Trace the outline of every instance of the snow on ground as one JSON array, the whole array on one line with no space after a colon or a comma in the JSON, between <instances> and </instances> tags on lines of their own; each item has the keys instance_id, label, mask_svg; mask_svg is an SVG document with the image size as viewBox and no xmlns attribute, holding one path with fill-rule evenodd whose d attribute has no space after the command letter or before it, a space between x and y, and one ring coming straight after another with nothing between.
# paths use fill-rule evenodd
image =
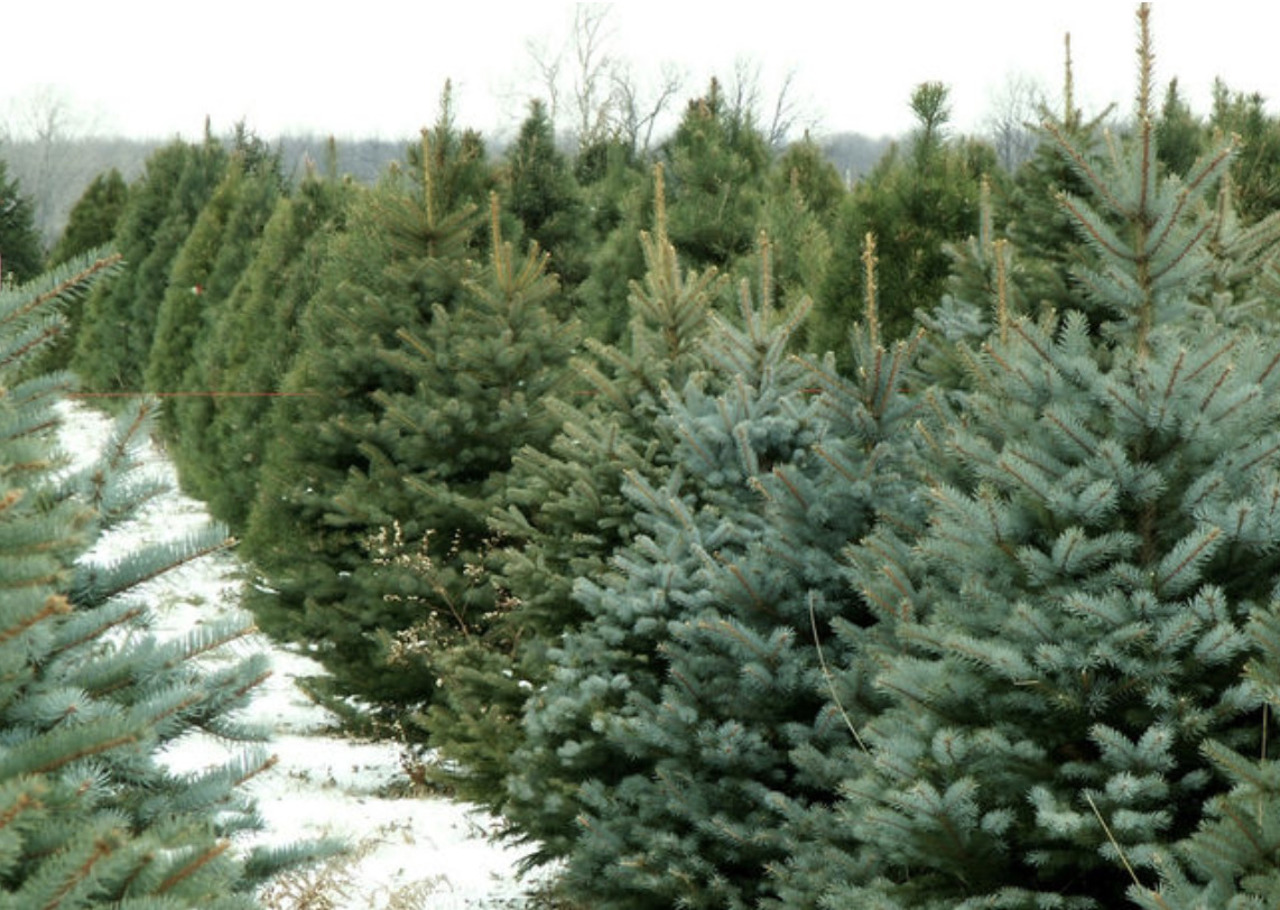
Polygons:
<instances>
[{"instance_id":1,"label":"snow on ground","mask_svg":"<svg viewBox=\"0 0 1280 910\"><path fill-rule=\"evenodd\" d=\"M516 908L537 882L534 876L518 882L515 868L523 853L490 841L497 820L472 807L442 798L396 798L394 791L405 784L400 749L392 743L356 741L336 735L336 718L310 700L294 681L324 672L314 659L259 637L252 646L270 653L274 670L249 709L249 719L269 724L276 731L270 747L279 763L249 783L267 825L259 840L274 844L315 837L340 837L352 843L353 851L341 861L294 882L284 883L266 897L269 907L288 910L301 905L298 890L323 878L333 903L315 904L337 910L382 910L397 905L439 910ZM146 595L157 615L157 633L179 633L200 623L239 614L239 593L245 574L233 553L223 552L206 556L151 583ZM88 558L107 560L143 541L181 533L210 520L202 504L179 493L172 465L151 445L144 456L148 469L168 479L172 491L149 504L139 519L112 532ZM70 452L82 452L107 435L108 421L96 412L71 404L64 406L63 445ZM165 758L177 770L194 770L220 761L229 754L223 744L201 734L180 741Z\"/></svg>"}]
</instances>

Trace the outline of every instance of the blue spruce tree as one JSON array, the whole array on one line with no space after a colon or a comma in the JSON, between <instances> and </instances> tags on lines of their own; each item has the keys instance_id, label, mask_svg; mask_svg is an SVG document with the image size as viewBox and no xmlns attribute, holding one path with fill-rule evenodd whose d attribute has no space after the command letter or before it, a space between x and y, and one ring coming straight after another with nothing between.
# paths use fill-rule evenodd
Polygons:
<instances>
[{"instance_id":1,"label":"blue spruce tree","mask_svg":"<svg viewBox=\"0 0 1280 910\"><path fill-rule=\"evenodd\" d=\"M858 726L867 751L854 754L838 818L862 845L812 892L827 905L887 908L1114 908L1171 872L1170 851L1216 816L1236 775L1222 774L1224 752L1259 753L1265 699L1241 674L1263 651L1250 619L1275 596L1280 427L1271 403L1280 382L1280 356L1248 319L1238 319L1217 277L1244 248L1210 242L1223 223L1214 199L1231 161L1231 147L1217 146L1182 178L1160 172L1151 110L1148 6L1139 11L1141 78L1133 132L1092 155L1051 124L1060 153L1089 188L1091 201L1063 193L1058 201L1075 222L1088 251L1066 308L1028 319L1001 307L986 339L956 351L969 370L964 388L930 397L935 418L922 427L922 491L931 512L923 530L883 521L874 535L852 550L853 578L880 619L872 629L847 639L850 666L872 669L887 707ZM1275 251L1280 224L1273 219L1253 233L1248 248Z\"/></svg>"},{"instance_id":2,"label":"blue spruce tree","mask_svg":"<svg viewBox=\"0 0 1280 910\"><path fill-rule=\"evenodd\" d=\"M101 452L59 453L53 433L60 420L60 404L74 382L68 373L16 380L22 367L64 329L58 303L81 298L94 279L117 269L116 260L78 259L27 285L0 289L0 480L0 742L0 908L208 908L244 910L255 907L254 888L283 864L306 856L308 848L246 852L235 845L235 835L261 826L261 820L240 784L271 764L263 732L234 717L268 670L264 654L226 662L205 660L253 631L247 618L208 624L169 641L151 635L144 582L226 543L225 531L213 525L189 537L134 549L107 563L84 557L104 533L132 517L158 487L135 470L138 443L152 427L150 406L122 415ZM245 744L240 758L192 775L175 773L163 762L166 749L195 732Z\"/></svg>"},{"instance_id":3,"label":"blue spruce tree","mask_svg":"<svg viewBox=\"0 0 1280 910\"><path fill-rule=\"evenodd\" d=\"M839 378L832 365L807 364L788 356L788 341L808 307L801 302L784 319L775 310L767 254L758 301L743 285L740 326L715 318L707 342L708 369L667 392L658 424L673 444L670 476L655 481L631 474L624 490L637 506L638 536L614 555L612 573L580 581L575 595L590 616L551 656L558 669L528 716L531 749L553 751L568 775L576 772L577 833L567 854L563 886L575 900L607 908L755 906L775 892L775 872L810 834L810 810L830 802L836 783L817 762L796 761L804 753L830 754L847 748L848 730L828 701L813 636L829 640L833 622L864 623L869 616L844 576L838 555L844 545L870 529L877 499L896 495L888 438L911 407L900 394L911 347L888 352L880 345L873 310L856 359L866 367L856 383Z\"/></svg>"}]
</instances>

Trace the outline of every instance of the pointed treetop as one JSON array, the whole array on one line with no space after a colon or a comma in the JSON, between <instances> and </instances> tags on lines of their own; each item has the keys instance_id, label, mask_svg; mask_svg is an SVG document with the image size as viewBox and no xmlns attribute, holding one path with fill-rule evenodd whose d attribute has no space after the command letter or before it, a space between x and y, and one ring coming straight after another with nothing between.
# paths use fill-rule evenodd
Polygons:
<instances>
[{"instance_id":1,"label":"pointed treetop","mask_svg":"<svg viewBox=\"0 0 1280 910\"><path fill-rule=\"evenodd\" d=\"M864 265L865 283L865 305L867 326L870 342L873 347L878 346L880 342L877 301L876 268L878 261L876 254L876 241L874 233L868 232L865 236L864 248L861 259Z\"/></svg>"},{"instance_id":2,"label":"pointed treetop","mask_svg":"<svg viewBox=\"0 0 1280 910\"><path fill-rule=\"evenodd\" d=\"M427 224L429 228L434 229L436 225L433 174L431 164L431 136L429 128L422 128L421 133L421 139L423 186L424 199Z\"/></svg>"},{"instance_id":3,"label":"pointed treetop","mask_svg":"<svg viewBox=\"0 0 1280 910\"><path fill-rule=\"evenodd\" d=\"M1151 97L1153 69L1155 56L1150 34L1150 4L1145 2L1139 5L1137 12L1139 31L1139 39L1137 51L1139 68L1137 107L1136 113L1140 122L1147 122L1153 120L1153 111Z\"/></svg>"},{"instance_id":4,"label":"pointed treetop","mask_svg":"<svg viewBox=\"0 0 1280 910\"><path fill-rule=\"evenodd\" d=\"M655 200L654 205L654 223L653 234L657 243L663 247L668 243L667 223L667 215L665 201L665 190L663 165L660 161L654 165Z\"/></svg>"}]
</instances>

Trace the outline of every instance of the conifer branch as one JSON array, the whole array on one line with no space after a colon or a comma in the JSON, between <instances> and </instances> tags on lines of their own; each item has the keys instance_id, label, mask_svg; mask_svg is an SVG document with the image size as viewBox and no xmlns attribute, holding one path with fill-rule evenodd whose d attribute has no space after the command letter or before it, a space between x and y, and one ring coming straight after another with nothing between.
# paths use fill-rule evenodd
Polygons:
<instances>
[{"instance_id":1,"label":"conifer branch","mask_svg":"<svg viewBox=\"0 0 1280 910\"><path fill-rule=\"evenodd\" d=\"M1188 380L1195 380L1221 357L1234 350L1237 346L1239 339L1233 338L1227 341L1189 373L1187 377Z\"/></svg>"},{"instance_id":2,"label":"conifer branch","mask_svg":"<svg viewBox=\"0 0 1280 910\"><path fill-rule=\"evenodd\" d=\"M56 910L63 906L63 901L72 891L79 884L89 877L93 872L94 867L103 859L115 852L118 845L110 843L104 838L99 838L94 841L93 849L83 862L73 870L44 906L42 910Z\"/></svg>"},{"instance_id":3,"label":"conifer branch","mask_svg":"<svg viewBox=\"0 0 1280 910\"><path fill-rule=\"evenodd\" d=\"M126 626L131 624L146 614L146 608L140 605L124 611L105 622L88 630L82 635L50 651L51 657L66 653L90 642L99 639L111 629Z\"/></svg>"},{"instance_id":4,"label":"conifer branch","mask_svg":"<svg viewBox=\"0 0 1280 910\"><path fill-rule=\"evenodd\" d=\"M212 847L206 850L185 866L177 870L165 879L156 889L156 893L161 894L168 892L180 883L206 866L228 851L232 846L231 842L223 840L219 842Z\"/></svg>"},{"instance_id":5,"label":"conifer branch","mask_svg":"<svg viewBox=\"0 0 1280 910\"><path fill-rule=\"evenodd\" d=\"M1228 364L1223 370L1220 376L1202 400L1200 404L1200 411L1203 412L1207 410L1212 401L1234 371L1234 364Z\"/></svg>"},{"instance_id":6,"label":"conifer branch","mask_svg":"<svg viewBox=\"0 0 1280 910\"><path fill-rule=\"evenodd\" d=\"M66 615L72 611L71 605L63 595L50 595L45 601L43 606L40 610L16 624L0 631L0 643L4 643L15 639L45 620L57 615ZM41 580L41 586L52 583L48 580Z\"/></svg>"},{"instance_id":7,"label":"conifer branch","mask_svg":"<svg viewBox=\"0 0 1280 910\"><path fill-rule=\"evenodd\" d=\"M84 287L86 283L120 264L123 260L123 256L117 253L99 259L74 274L58 279L53 286L29 299L26 303L10 312L5 314L0 324L9 323L30 313L38 311L52 303Z\"/></svg>"},{"instance_id":8,"label":"conifer branch","mask_svg":"<svg viewBox=\"0 0 1280 910\"><path fill-rule=\"evenodd\" d=\"M31 769L31 773L42 774L57 770L82 759L108 752L118 748L136 743L138 739L137 735L131 733L121 735L104 741L88 745L59 756L43 765Z\"/></svg>"},{"instance_id":9,"label":"conifer branch","mask_svg":"<svg viewBox=\"0 0 1280 910\"><path fill-rule=\"evenodd\" d=\"M880 348L876 270L878 259L876 252L876 239L874 233L868 232L864 239L864 246L861 258L864 266L865 296L864 301L870 346L874 350Z\"/></svg>"},{"instance_id":10,"label":"conifer branch","mask_svg":"<svg viewBox=\"0 0 1280 910\"><path fill-rule=\"evenodd\" d=\"M0 830L10 827L21 815L28 811L42 808L42 803L38 798L28 793L24 792L19 794L10 807L4 812L0 814Z\"/></svg>"},{"instance_id":11,"label":"conifer branch","mask_svg":"<svg viewBox=\"0 0 1280 910\"><path fill-rule=\"evenodd\" d=\"M1243 474L1250 472L1258 465L1269 461L1280 452L1280 443L1270 447L1261 453L1255 458L1240 466L1237 470Z\"/></svg>"},{"instance_id":12,"label":"conifer branch","mask_svg":"<svg viewBox=\"0 0 1280 910\"><path fill-rule=\"evenodd\" d=\"M789 492L794 500L805 510L809 509L809 504L807 500L781 466L775 466L772 471L773 476L777 478Z\"/></svg>"}]
</instances>

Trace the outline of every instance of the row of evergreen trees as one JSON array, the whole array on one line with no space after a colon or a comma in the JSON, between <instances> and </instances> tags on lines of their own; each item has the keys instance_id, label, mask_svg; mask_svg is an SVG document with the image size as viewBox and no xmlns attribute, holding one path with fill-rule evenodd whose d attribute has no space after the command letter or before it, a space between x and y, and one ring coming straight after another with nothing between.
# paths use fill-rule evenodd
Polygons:
<instances>
[{"instance_id":1,"label":"row of evergreen trees","mask_svg":"<svg viewBox=\"0 0 1280 910\"><path fill-rule=\"evenodd\" d=\"M1155 109L1146 6L1139 11L1142 70L1135 116L1115 126L1080 116L1068 90L1032 161L1006 174L984 144L946 135L946 89L927 83L912 98L920 129L859 185L848 189L808 142L773 157L748 117L725 108L714 82L650 163L607 141L566 159L536 104L507 156L490 162L480 135L456 128L446 92L439 121L376 186L358 186L321 167L289 186L270 150L250 134L164 148L128 192L110 235L126 262L88 297L65 344L44 361L70 364L95 394L166 394L162 429L186 485L232 527L258 576L246 600L271 633L312 643L332 674L316 691L363 727L416 745L425 777L504 815L510 837L535 845L534 862L561 860L565 903L593 907L1254 907L1276 902L1277 774L1266 743L1280 632L1274 612L1280 436L1270 403L1280 372L1273 342L1278 224L1264 167L1276 129L1256 99L1220 91L1209 121L1192 117L1173 85Z\"/></svg>"}]
</instances>

